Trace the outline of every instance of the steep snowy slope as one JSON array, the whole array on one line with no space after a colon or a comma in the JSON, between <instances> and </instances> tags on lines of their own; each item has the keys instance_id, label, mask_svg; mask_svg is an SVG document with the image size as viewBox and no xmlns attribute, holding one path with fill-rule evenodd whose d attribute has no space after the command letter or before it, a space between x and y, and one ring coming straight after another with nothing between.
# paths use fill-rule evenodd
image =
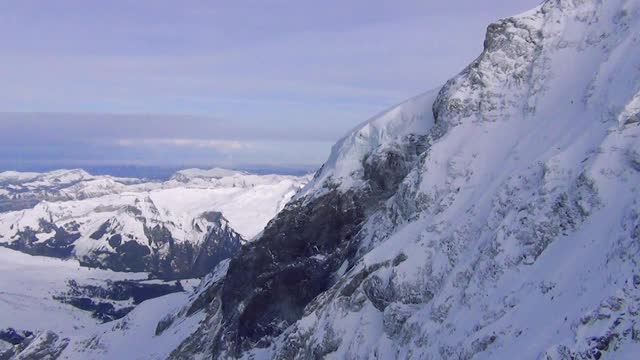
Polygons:
<instances>
[{"instance_id":1,"label":"steep snowy slope","mask_svg":"<svg viewBox=\"0 0 640 360\"><path fill-rule=\"evenodd\" d=\"M433 90L415 97L361 124L336 143L333 147L329 158L317 174L314 179L296 198L300 198L312 194L318 195L326 192L328 188L337 186L343 191L367 185L364 179L367 168L378 154L383 154L389 152L397 152L399 156L403 156L402 147L405 143L416 142L416 138L427 133L433 125L433 116L430 108L438 91Z\"/></svg>"},{"instance_id":2,"label":"steep snowy slope","mask_svg":"<svg viewBox=\"0 0 640 360\"><path fill-rule=\"evenodd\" d=\"M533 11L489 25L483 54L436 93L425 94L363 124L336 145L329 160L312 181L267 227L260 238L242 249L230 262L226 274L177 313L181 321L206 314L199 328L170 355L176 359L237 357L295 359L301 358L544 359L635 359L640 351L640 257L640 128L638 118L640 91L640 2L636 0L548 0ZM167 329L181 328L175 320Z\"/></svg>"},{"instance_id":3,"label":"steep snowy slope","mask_svg":"<svg viewBox=\"0 0 640 360\"><path fill-rule=\"evenodd\" d=\"M224 177L203 177L190 171L180 175L180 179L159 183L110 184L114 180L107 177L96 178L85 174L88 180L59 180L51 175L21 176L28 179L20 186L39 189L39 182L62 184L74 184L61 188L60 193L75 194L69 198L84 198L80 200L50 202L44 201L29 209L0 214L0 245L32 254L65 258L74 257L84 265L108 268L119 271L148 271L165 278L202 276L211 270L219 261L233 255L245 240L251 240L284 205L307 180L307 178L275 175L260 176L216 169L215 173ZM96 183L110 182L103 187L97 187ZM60 172L66 178L71 176L68 172ZM85 198L77 194L91 194ZM111 194L103 195L102 190Z\"/></svg>"}]
</instances>

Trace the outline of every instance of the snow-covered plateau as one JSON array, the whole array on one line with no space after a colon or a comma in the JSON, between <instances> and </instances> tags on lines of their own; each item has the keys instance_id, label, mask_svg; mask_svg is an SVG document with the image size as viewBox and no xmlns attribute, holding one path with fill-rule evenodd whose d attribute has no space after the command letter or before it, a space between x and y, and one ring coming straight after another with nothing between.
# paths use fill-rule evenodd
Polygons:
<instances>
[{"instance_id":1,"label":"snow-covered plateau","mask_svg":"<svg viewBox=\"0 0 640 360\"><path fill-rule=\"evenodd\" d=\"M365 122L337 142L327 162L250 243L245 243L233 257L218 264L189 295L171 295L144 302L123 318L71 338L64 346L54 341L35 342L43 349L58 349L59 358L220 359L234 358L253 359L639 359L640 353L640 0L547 0L533 10L489 25L481 56L441 87L409 100Z\"/></svg>"}]
</instances>

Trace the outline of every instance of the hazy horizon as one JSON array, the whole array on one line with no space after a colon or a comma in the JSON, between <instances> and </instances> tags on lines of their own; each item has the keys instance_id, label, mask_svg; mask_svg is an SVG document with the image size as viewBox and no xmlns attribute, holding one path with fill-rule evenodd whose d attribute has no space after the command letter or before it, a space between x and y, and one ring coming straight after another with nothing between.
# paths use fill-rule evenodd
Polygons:
<instances>
[{"instance_id":1,"label":"hazy horizon","mask_svg":"<svg viewBox=\"0 0 640 360\"><path fill-rule=\"evenodd\" d=\"M315 172L321 166L309 165L298 165L294 164L286 166L275 166L260 164L240 164L228 167L219 164L161 165L113 164L74 163L55 162L50 164L25 164L12 167L4 166L0 164L0 173L8 171L44 173L56 170L66 170L81 169L93 175L109 175L119 177L144 178L159 180L165 180L169 178L178 171L181 170L194 168L201 169L224 168L234 170L244 171L254 174L262 175L267 174L290 175L301 176Z\"/></svg>"},{"instance_id":2,"label":"hazy horizon","mask_svg":"<svg viewBox=\"0 0 640 360\"><path fill-rule=\"evenodd\" d=\"M295 2L291 1L185 2L116 1L91 3L69 0L42 3L28 0L8 3L0 15L0 40L3 44L0 66L4 84L0 90L0 168L68 164L174 166L213 165L235 167L251 164L270 166L319 166L326 158L332 144L350 129L394 104L436 87L460 71L481 52L486 26L492 21L530 9L540 2L536 0L449 1L444 4L418 1Z\"/></svg>"}]
</instances>

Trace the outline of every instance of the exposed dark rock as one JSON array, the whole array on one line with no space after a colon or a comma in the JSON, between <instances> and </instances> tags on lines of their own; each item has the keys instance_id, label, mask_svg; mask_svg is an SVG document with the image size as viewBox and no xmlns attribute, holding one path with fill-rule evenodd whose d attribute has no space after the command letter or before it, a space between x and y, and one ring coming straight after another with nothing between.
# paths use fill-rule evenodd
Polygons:
<instances>
[{"instance_id":1,"label":"exposed dark rock","mask_svg":"<svg viewBox=\"0 0 640 360\"><path fill-rule=\"evenodd\" d=\"M80 263L84 266L106 268L116 271L128 271L141 272L149 270L149 256L151 252L148 247L144 246L133 240L128 240L115 248L115 253L109 252L99 253L95 253L91 256L86 257L79 259Z\"/></svg>"},{"instance_id":2,"label":"exposed dark rock","mask_svg":"<svg viewBox=\"0 0 640 360\"><path fill-rule=\"evenodd\" d=\"M175 279L193 277L201 277L207 274L221 261L234 255L240 248L243 242L242 237L231 228L221 213L211 211L202 214L202 218L210 223L207 230L207 235L198 247L188 242L177 243L167 229L157 225L152 228L145 228L145 233L152 243L154 251L151 258L152 272L163 279Z\"/></svg>"},{"instance_id":3,"label":"exposed dark rock","mask_svg":"<svg viewBox=\"0 0 640 360\"><path fill-rule=\"evenodd\" d=\"M412 312L409 306L403 304L393 303L386 307L384 311L383 322L383 327L384 331L390 338L394 338L398 337L403 326L409 318L411 316Z\"/></svg>"},{"instance_id":4,"label":"exposed dark rock","mask_svg":"<svg viewBox=\"0 0 640 360\"><path fill-rule=\"evenodd\" d=\"M487 336L477 339L472 342L472 351L475 353L483 352L484 351L492 344L496 341L497 337L496 335L490 335L492 336Z\"/></svg>"},{"instance_id":5,"label":"exposed dark rock","mask_svg":"<svg viewBox=\"0 0 640 360\"><path fill-rule=\"evenodd\" d=\"M32 255L47 256L65 259L76 256L81 265L86 266L128 272L149 272L155 277L167 280L174 279L202 277L212 270L220 261L229 258L239 250L244 240L241 235L234 231L220 212L204 212L200 218L193 220L203 237L196 242L175 240L169 228L170 223L156 223L144 218L136 219L143 224L144 233L149 243L142 242L132 234L120 232L122 227L112 218L101 224L89 237L95 240L106 240L109 246L97 247L89 253L79 256L75 251L75 241L86 235L79 232L80 225L74 221L64 223L59 226L49 220L40 219L37 228L25 227L20 229L9 239L1 238L0 245ZM49 239L42 239L45 234L51 234ZM125 211L134 212L133 207Z\"/></svg>"},{"instance_id":6,"label":"exposed dark rock","mask_svg":"<svg viewBox=\"0 0 640 360\"><path fill-rule=\"evenodd\" d=\"M403 254L405 253L401 253L395 258L394 258L393 262L393 266L397 266L408 259L407 255Z\"/></svg>"},{"instance_id":7,"label":"exposed dark rock","mask_svg":"<svg viewBox=\"0 0 640 360\"><path fill-rule=\"evenodd\" d=\"M364 292L367 297L376 308L380 311L384 311L386 307L390 304L393 299L393 293L387 285L376 275L372 275L363 282L362 287Z\"/></svg>"},{"instance_id":8,"label":"exposed dark rock","mask_svg":"<svg viewBox=\"0 0 640 360\"><path fill-rule=\"evenodd\" d=\"M69 342L69 338L61 338L56 334L50 331L46 331L33 336L29 337L22 343L16 346L14 350L16 359L35 360L50 360L57 359L65 348L66 348Z\"/></svg>"},{"instance_id":9,"label":"exposed dark rock","mask_svg":"<svg viewBox=\"0 0 640 360\"><path fill-rule=\"evenodd\" d=\"M350 245L365 214L354 194L340 195L336 193L331 193L305 204L301 201L288 205L267 227L262 238L242 249L240 255L232 259L222 291L222 309L227 325L225 338L239 340L231 344L219 344L221 350L230 345L236 347L230 351L238 352L253 345L264 337L279 333L282 323L289 324L301 317L304 307L316 296L330 286L330 276L354 250ZM320 264L310 258L317 254L329 254L328 260Z\"/></svg>"},{"instance_id":10,"label":"exposed dark rock","mask_svg":"<svg viewBox=\"0 0 640 360\"><path fill-rule=\"evenodd\" d=\"M14 241L9 243L0 243L0 246L6 247L32 255L57 257L60 258L68 258L72 255L74 247L74 243L80 236L80 234L67 232L64 228L59 227L42 219L40 221L40 227L45 232L54 232L54 237L41 241L36 237L36 230L27 227L17 233L18 238Z\"/></svg>"},{"instance_id":11,"label":"exposed dark rock","mask_svg":"<svg viewBox=\"0 0 640 360\"><path fill-rule=\"evenodd\" d=\"M144 232L151 244L157 247L161 247L168 244L173 244L174 240L172 236L170 231L164 226L159 225L155 225L152 229L144 225Z\"/></svg>"},{"instance_id":12,"label":"exposed dark rock","mask_svg":"<svg viewBox=\"0 0 640 360\"><path fill-rule=\"evenodd\" d=\"M161 335L164 331L172 325L175 319L171 316L169 315L159 321L156 327L155 334L157 336Z\"/></svg>"},{"instance_id":13,"label":"exposed dark rock","mask_svg":"<svg viewBox=\"0 0 640 360\"><path fill-rule=\"evenodd\" d=\"M346 285L342 289L340 295L345 296L351 296L355 291L355 290L359 288L364 280L372 273L384 266L386 264L378 263L379 264L374 264L365 268L352 277L351 281Z\"/></svg>"},{"instance_id":14,"label":"exposed dark rock","mask_svg":"<svg viewBox=\"0 0 640 360\"><path fill-rule=\"evenodd\" d=\"M6 197L0 197L0 212L5 212L21 210L31 208L38 204L40 200L35 198L19 199L10 199Z\"/></svg>"},{"instance_id":15,"label":"exposed dark rock","mask_svg":"<svg viewBox=\"0 0 640 360\"><path fill-rule=\"evenodd\" d=\"M109 238L108 242L111 247L115 248L119 247L122 243L122 236L119 234L115 234Z\"/></svg>"},{"instance_id":16,"label":"exposed dark rock","mask_svg":"<svg viewBox=\"0 0 640 360\"><path fill-rule=\"evenodd\" d=\"M110 221L106 221L93 233L90 236L90 238L97 240L102 238L109 230L111 226L111 222Z\"/></svg>"},{"instance_id":17,"label":"exposed dark rock","mask_svg":"<svg viewBox=\"0 0 640 360\"><path fill-rule=\"evenodd\" d=\"M22 343L27 338L34 334L30 331L18 331L12 328L8 328L0 331L0 340L7 342L13 345L17 345Z\"/></svg>"},{"instance_id":18,"label":"exposed dark rock","mask_svg":"<svg viewBox=\"0 0 640 360\"><path fill-rule=\"evenodd\" d=\"M107 322L122 318L131 311L135 307L129 306L117 308L112 304L107 302L97 302L89 298L71 298L63 301L81 310L87 311L91 312L93 317L103 322Z\"/></svg>"},{"instance_id":19,"label":"exposed dark rock","mask_svg":"<svg viewBox=\"0 0 640 360\"><path fill-rule=\"evenodd\" d=\"M223 327L213 346L214 357L223 353L237 355L251 347L269 347L269 339L280 334L284 328L299 319L310 302L333 285L335 273L346 260L352 265L359 245L358 234L367 215L377 210L393 194L426 147L424 137L408 136L402 145L377 152L363 160L364 178L368 185L361 190L341 192L326 184L328 192L318 197L299 199L290 203L277 217L268 224L261 238L242 248L239 254L232 259L220 293ZM363 274L362 281L375 270L369 269ZM313 256L322 256L323 261L317 261ZM378 303L382 310L387 304ZM354 283L354 290L360 285Z\"/></svg>"},{"instance_id":20,"label":"exposed dark rock","mask_svg":"<svg viewBox=\"0 0 640 360\"><path fill-rule=\"evenodd\" d=\"M199 245L195 245L189 242L177 242L165 226L158 224L152 227L145 226L144 231L150 242L148 247L133 239L125 240L121 234L115 233L108 238L109 245L116 251L95 252L90 256L79 259L81 264L86 266L111 269L117 271L151 272L155 277L167 280L201 277L210 272L219 262L232 256L238 251L244 241L241 235L234 231L220 212L208 212L203 214L203 218L211 223L207 230L207 235Z\"/></svg>"},{"instance_id":21,"label":"exposed dark rock","mask_svg":"<svg viewBox=\"0 0 640 360\"><path fill-rule=\"evenodd\" d=\"M69 304L79 309L92 312L92 316L104 322L115 320L123 317L131 311L133 307L127 305L119 306L118 302L128 302L130 299L136 305L146 300L177 292L185 291L180 283L170 284L165 284L145 283L137 281L108 281L104 287L92 285L81 285L71 279L68 283L68 291L62 295L54 296L56 300Z\"/></svg>"},{"instance_id":22,"label":"exposed dark rock","mask_svg":"<svg viewBox=\"0 0 640 360\"><path fill-rule=\"evenodd\" d=\"M52 360L57 359L69 343L69 339L65 338L61 338L56 334L50 331L46 331L41 333L35 334L29 331L23 331L19 332L10 328L0 332L0 342L5 342L12 345L8 347L0 347L0 360L10 360L14 359L27 360ZM3 334L9 336L6 340L2 338Z\"/></svg>"}]
</instances>

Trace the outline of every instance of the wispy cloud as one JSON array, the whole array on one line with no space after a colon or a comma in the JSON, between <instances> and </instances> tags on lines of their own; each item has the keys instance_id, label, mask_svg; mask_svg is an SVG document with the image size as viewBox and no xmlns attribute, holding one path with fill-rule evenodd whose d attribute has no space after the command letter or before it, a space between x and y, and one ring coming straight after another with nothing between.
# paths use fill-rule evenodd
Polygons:
<instances>
[{"instance_id":1,"label":"wispy cloud","mask_svg":"<svg viewBox=\"0 0 640 360\"><path fill-rule=\"evenodd\" d=\"M118 139L115 143L120 146L125 146L129 147L136 146L169 146L182 147L209 148L224 152L228 152L254 149L257 146L248 142L237 141L233 140L215 139L198 139L176 138L163 138L159 139L147 138L126 138L124 139Z\"/></svg>"},{"instance_id":2,"label":"wispy cloud","mask_svg":"<svg viewBox=\"0 0 640 360\"><path fill-rule=\"evenodd\" d=\"M283 1L268 6L261 1L207 2L187 0L183 3L115 0L90 6L76 0L61 0L44 4L31 0L9 3L0 15L0 41L3 45L0 67L3 83L0 89L0 111L57 111L203 113L232 119L253 118L265 121L284 121L304 112L308 116L295 118L300 123L329 117L333 123L361 121L373 112L438 85L453 75L481 51L484 29L490 21L533 7L540 0L451 0L446 3L415 0L386 1L380 0L346 2L337 0L318 2Z\"/></svg>"},{"instance_id":3,"label":"wispy cloud","mask_svg":"<svg viewBox=\"0 0 640 360\"><path fill-rule=\"evenodd\" d=\"M181 2L115 0L90 3L78 0L39 1L23 0L3 3L0 13L0 79L0 162L79 160L84 161L120 161L166 163L204 162L221 163L319 163L324 161L332 143L356 124L409 97L435 87L454 75L480 52L486 25L495 19L520 12L538 4L540 0L451 0L444 2L418 0L314 1L287 0L272 2L258 0L218 1L185 0Z\"/></svg>"}]
</instances>

